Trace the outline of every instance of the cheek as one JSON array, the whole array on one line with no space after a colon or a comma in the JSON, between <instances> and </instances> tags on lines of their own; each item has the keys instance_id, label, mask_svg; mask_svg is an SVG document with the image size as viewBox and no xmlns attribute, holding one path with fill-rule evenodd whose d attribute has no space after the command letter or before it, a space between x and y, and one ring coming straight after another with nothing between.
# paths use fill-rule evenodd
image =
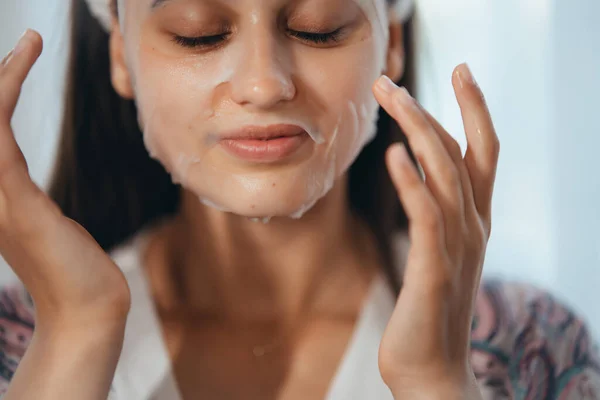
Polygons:
<instances>
[{"instance_id":1,"label":"cheek","mask_svg":"<svg viewBox=\"0 0 600 400\"><path fill-rule=\"evenodd\" d=\"M144 122L149 122L156 113L170 119L170 122L179 122L188 121L210 106L210 91L206 84L211 78L206 73L206 69L201 65L183 61L173 61L149 51L140 51L139 64L144 66L133 73L136 77L135 94L138 109Z\"/></svg>"},{"instance_id":2,"label":"cheek","mask_svg":"<svg viewBox=\"0 0 600 400\"><path fill-rule=\"evenodd\" d=\"M205 83L213 81L206 73L205 67L182 61L173 62L163 57L141 51L139 61L143 67L136 74L136 100L140 122L144 135L144 141L151 156L159 160L169 172L175 173L183 162L187 161L182 158L190 158L189 154L202 153L203 135L196 130L213 114L212 91ZM186 154L182 153L185 148Z\"/></svg>"},{"instance_id":3,"label":"cheek","mask_svg":"<svg viewBox=\"0 0 600 400\"><path fill-rule=\"evenodd\" d=\"M304 63L297 69L302 73L301 78L306 83L313 95L323 106L320 124L329 143L330 152L335 156L339 176L353 161L364 145L372 139L375 132L375 125L379 107L372 92L372 85L382 72L384 64L372 40L366 40L355 45L343 48L331 50L329 54L321 53L318 60L307 57L296 57Z\"/></svg>"},{"instance_id":4,"label":"cheek","mask_svg":"<svg viewBox=\"0 0 600 400\"><path fill-rule=\"evenodd\" d=\"M332 104L331 100L364 100L365 96L372 95L370 88L374 81L383 70L383 64L379 52L375 50L373 40L366 40L353 45L327 50L307 51L303 54L296 55L297 68L302 80L309 82L310 87L322 97L327 99L327 104Z\"/></svg>"},{"instance_id":5,"label":"cheek","mask_svg":"<svg viewBox=\"0 0 600 400\"><path fill-rule=\"evenodd\" d=\"M371 87L383 70L383 64L373 39L368 39L354 45L326 51L315 55L315 59L307 58L303 60L304 65L299 68L304 78L318 95L331 113L339 115L348 111L348 103L353 103L359 109L368 103L374 98Z\"/></svg>"}]
</instances>

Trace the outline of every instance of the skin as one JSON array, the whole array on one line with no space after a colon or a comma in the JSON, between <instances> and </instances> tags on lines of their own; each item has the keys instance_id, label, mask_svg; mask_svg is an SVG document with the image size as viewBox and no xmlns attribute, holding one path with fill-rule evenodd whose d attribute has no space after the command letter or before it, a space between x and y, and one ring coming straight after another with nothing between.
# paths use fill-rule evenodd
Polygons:
<instances>
[{"instance_id":1,"label":"skin","mask_svg":"<svg viewBox=\"0 0 600 400\"><path fill-rule=\"evenodd\" d=\"M342 354L354 320L367 288L379 266L372 238L350 212L344 194L345 179L340 178L330 193L301 220L275 219L270 225L261 225L199 205L193 194L186 192L179 217L155 230L150 248L145 254L146 265L178 381L187 399L206 389L233 399L240 394L224 391L239 384L253 398L321 398ZM398 88L378 83L372 87L378 102L400 123L427 177L424 183L413 166L404 161L398 144L391 147L387 155L388 167L410 221L410 244L402 291L380 346L379 365L382 376L396 399L481 399L469 362L469 335L473 307L491 227L491 200L500 145L482 94L465 64L456 68L451 79L463 117L469 147L463 159L458 144L426 111ZM7 399L106 399L121 347L131 295L121 271L79 225L61 215L60 211L30 179L24 159L16 143L10 123L23 81L43 48L40 36L30 30L0 66L0 251L32 295L37 309L36 332L11 384ZM268 362L252 366L245 355L247 347L265 342L264 338L284 338L281 346L267 356ZM213 386L200 386L190 374L219 359ZM390 45L387 67L391 76L401 73L401 47ZM238 362L240 366L219 386L220 371ZM112 80L132 78L116 68ZM112 39L113 61L120 49ZM389 29L397 34L398 25ZM215 285L207 287L206 278ZM274 368L284 373L273 374Z\"/></svg>"},{"instance_id":2,"label":"skin","mask_svg":"<svg viewBox=\"0 0 600 400\"><path fill-rule=\"evenodd\" d=\"M386 43L383 31L373 24L373 2L363 0L363 6L349 0L306 0L293 2L277 0L247 0L239 2L176 0L150 10L150 0L122 1L122 17L115 23L112 37L114 86L122 96L135 99L147 149L183 187L201 199L237 215L256 217L300 216L328 192L335 180L343 176L362 148L375 132L378 106L370 90L373 81L384 72ZM290 158L271 164L251 163L229 156L214 139L247 125L272 125L288 121L300 124L308 130L312 139ZM292 32L331 32L340 29L338 40L314 43ZM175 41L181 38L227 35L212 45L190 47ZM377 0L376 4L385 12L384 0ZM341 65L361 66L341 69Z\"/></svg>"}]
</instances>

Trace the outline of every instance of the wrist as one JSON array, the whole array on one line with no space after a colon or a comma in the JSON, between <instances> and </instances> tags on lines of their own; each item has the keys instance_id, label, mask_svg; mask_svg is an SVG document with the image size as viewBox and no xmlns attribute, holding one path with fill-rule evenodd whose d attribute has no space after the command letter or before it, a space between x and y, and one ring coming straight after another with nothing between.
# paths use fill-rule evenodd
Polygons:
<instances>
[{"instance_id":1,"label":"wrist","mask_svg":"<svg viewBox=\"0 0 600 400\"><path fill-rule=\"evenodd\" d=\"M450 388L440 386L424 385L418 388L408 388L396 389L392 391L393 397L396 400L464 400L468 399L460 389Z\"/></svg>"},{"instance_id":2,"label":"wrist","mask_svg":"<svg viewBox=\"0 0 600 400\"><path fill-rule=\"evenodd\" d=\"M108 345L121 346L124 338L126 323L126 318L101 315L95 313L91 313L86 315L77 313L70 313L62 315L57 314L52 317L38 317L36 314L36 324L34 334L34 338L47 343L52 343L59 346L63 343L73 345L83 346L90 345Z\"/></svg>"},{"instance_id":3,"label":"wrist","mask_svg":"<svg viewBox=\"0 0 600 400\"><path fill-rule=\"evenodd\" d=\"M68 335L86 337L90 335L115 336L123 335L130 307L130 301L126 299L109 300L90 305L84 306L60 305L49 305L49 302L35 302L35 317L36 331L40 331L47 335L52 335L55 331L64 337L66 332Z\"/></svg>"},{"instance_id":4,"label":"wrist","mask_svg":"<svg viewBox=\"0 0 600 400\"><path fill-rule=\"evenodd\" d=\"M124 323L122 327L116 325L94 329L90 326L64 326L63 330L36 327L32 340L12 380L8 398L20 399L61 398L89 398L106 399L122 349L124 336Z\"/></svg>"},{"instance_id":5,"label":"wrist","mask_svg":"<svg viewBox=\"0 0 600 400\"><path fill-rule=\"evenodd\" d=\"M424 387L417 389L406 389L393 391L392 393L394 400L479 400L479 397L475 397L467 391L462 389L450 390L440 387L435 388L429 387Z\"/></svg>"},{"instance_id":6,"label":"wrist","mask_svg":"<svg viewBox=\"0 0 600 400\"><path fill-rule=\"evenodd\" d=\"M432 379L428 381L423 381L419 383L406 381L398 382L393 386L389 386L395 400L481 400L482 398L477 382L474 376L465 380L446 380Z\"/></svg>"}]
</instances>

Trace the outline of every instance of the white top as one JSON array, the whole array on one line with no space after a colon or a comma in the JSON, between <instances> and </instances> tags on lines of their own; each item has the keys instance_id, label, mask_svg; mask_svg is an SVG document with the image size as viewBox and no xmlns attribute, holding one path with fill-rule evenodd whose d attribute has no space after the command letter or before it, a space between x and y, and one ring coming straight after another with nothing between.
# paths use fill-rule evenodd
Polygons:
<instances>
[{"instance_id":1,"label":"white top","mask_svg":"<svg viewBox=\"0 0 600 400\"><path fill-rule=\"evenodd\" d=\"M150 293L146 274L140 260L145 234L128 245L117 250L112 254L113 258L123 271L130 287L132 302L125 333L123 348L113 381L113 389L109 396L109 400L181 400L158 319ZM380 341L395 304L395 298L383 275L379 275L373 282L357 321L350 341L326 396L326 400L362 400L366 399L393 400L391 393L381 378L378 367L378 350Z\"/></svg>"},{"instance_id":2,"label":"white top","mask_svg":"<svg viewBox=\"0 0 600 400\"><path fill-rule=\"evenodd\" d=\"M584 321L565 304L559 301L549 293L526 284L490 280L481 285L475 304L471 337L471 363L484 399L513 399L554 398L567 400L600 399L600 352ZM171 369L170 361L143 267L140 261L147 235L143 234L130 244L113 253L113 257L124 272L132 291L132 306L126 330L124 345L114 380L110 400L181 400ZM327 393L326 400L391 400L392 396L380 378L377 363L378 345L394 307L395 299L384 278L378 276L368 294L354 329L353 335ZM18 364L31 341L35 323L33 303L24 286L20 283L0 289L0 399L6 392ZM405 265L409 242L407 235L401 235L395 247L397 267Z\"/></svg>"}]
</instances>

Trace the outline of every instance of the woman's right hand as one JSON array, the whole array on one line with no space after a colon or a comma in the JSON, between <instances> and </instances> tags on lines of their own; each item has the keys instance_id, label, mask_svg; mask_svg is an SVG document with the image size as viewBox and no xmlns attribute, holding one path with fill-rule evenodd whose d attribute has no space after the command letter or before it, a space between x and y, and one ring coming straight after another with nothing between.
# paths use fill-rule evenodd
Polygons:
<instances>
[{"instance_id":1,"label":"woman's right hand","mask_svg":"<svg viewBox=\"0 0 600 400\"><path fill-rule=\"evenodd\" d=\"M125 319L129 308L129 290L123 274L89 234L77 223L63 215L57 206L30 178L26 162L17 144L10 124L24 80L42 51L42 39L35 31L28 31L22 38L16 48L3 61L0 67L0 252L5 259L25 285L35 302L37 317L40 323L68 323L71 319L80 323L91 318Z\"/></svg>"},{"instance_id":2,"label":"woman's right hand","mask_svg":"<svg viewBox=\"0 0 600 400\"><path fill-rule=\"evenodd\" d=\"M23 36L15 48L0 64L0 253L25 285L35 304L36 326L32 341L13 379L7 398L47 400L56 398L105 399L121 349L126 318L130 307L130 293L124 275L86 230L62 214L59 208L30 178L26 161L16 142L10 123L25 79L42 50L42 39L38 33L29 30Z\"/></svg>"}]
</instances>

